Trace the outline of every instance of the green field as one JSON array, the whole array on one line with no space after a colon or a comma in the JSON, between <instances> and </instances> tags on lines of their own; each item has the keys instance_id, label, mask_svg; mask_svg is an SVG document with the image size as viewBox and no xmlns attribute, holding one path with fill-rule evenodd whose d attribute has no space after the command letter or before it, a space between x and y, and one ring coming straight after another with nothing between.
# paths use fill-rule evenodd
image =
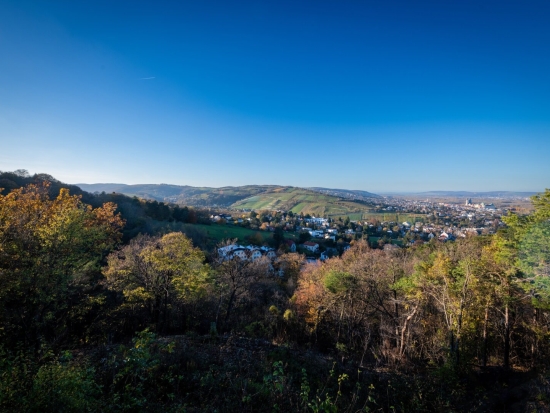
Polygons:
<instances>
[{"instance_id":1,"label":"green field","mask_svg":"<svg viewBox=\"0 0 550 413\"><path fill-rule=\"evenodd\" d=\"M302 210L306 207L307 203L302 202L298 204L291 209L293 213L298 213L302 212Z\"/></svg>"},{"instance_id":2,"label":"green field","mask_svg":"<svg viewBox=\"0 0 550 413\"><path fill-rule=\"evenodd\" d=\"M241 242L245 242L245 238L253 234L258 233L266 240L271 239L273 233L268 231L259 231L232 225L208 225L194 224L193 227L205 233L206 237L218 241L236 238ZM296 235L285 232L284 237L287 239L294 239Z\"/></svg>"}]
</instances>

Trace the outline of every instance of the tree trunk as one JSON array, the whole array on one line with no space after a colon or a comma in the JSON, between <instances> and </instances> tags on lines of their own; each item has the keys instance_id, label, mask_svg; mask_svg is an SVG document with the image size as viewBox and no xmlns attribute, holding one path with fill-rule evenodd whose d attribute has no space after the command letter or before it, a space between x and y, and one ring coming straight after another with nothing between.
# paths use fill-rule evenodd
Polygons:
<instances>
[{"instance_id":1,"label":"tree trunk","mask_svg":"<svg viewBox=\"0 0 550 413\"><path fill-rule=\"evenodd\" d=\"M488 324L489 305L488 302L485 308L485 314L483 328L483 335L482 356L482 367L486 368L487 364L488 340L488 330L487 332Z\"/></svg>"},{"instance_id":2,"label":"tree trunk","mask_svg":"<svg viewBox=\"0 0 550 413\"><path fill-rule=\"evenodd\" d=\"M341 309L341 310L338 322L338 327L337 340L335 341L339 342L341 330L341 326L343 317L344 309L344 304L342 304Z\"/></svg>"},{"instance_id":3,"label":"tree trunk","mask_svg":"<svg viewBox=\"0 0 550 413\"><path fill-rule=\"evenodd\" d=\"M458 334L455 341L455 361L456 365L455 366L457 370L459 369L460 357L460 337Z\"/></svg>"},{"instance_id":4,"label":"tree trunk","mask_svg":"<svg viewBox=\"0 0 550 413\"><path fill-rule=\"evenodd\" d=\"M162 330L165 335L168 333L168 293L166 290L164 295L164 299L163 322L163 328Z\"/></svg>"},{"instance_id":5,"label":"tree trunk","mask_svg":"<svg viewBox=\"0 0 550 413\"><path fill-rule=\"evenodd\" d=\"M398 324L399 316L399 309L397 299L397 291L393 289L394 301L394 315L395 337L395 349L400 348L399 335L399 328ZM394 283L396 282L396 278L394 276Z\"/></svg>"},{"instance_id":6,"label":"tree trunk","mask_svg":"<svg viewBox=\"0 0 550 413\"><path fill-rule=\"evenodd\" d=\"M456 333L455 346L455 366L457 370L459 368L460 358L460 344L461 338L462 316L462 302L461 304L461 308L457 324L458 324Z\"/></svg>"},{"instance_id":7,"label":"tree trunk","mask_svg":"<svg viewBox=\"0 0 550 413\"><path fill-rule=\"evenodd\" d=\"M220 295L218 304L216 314L215 322L218 327L219 325L219 317L221 309L222 304L222 300L223 296L221 292Z\"/></svg>"},{"instance_id":8,"label":"tree trunk","mask_svg":"<svg viewBox=\"0 0 550 413\"><path fill-rule=\"evenodd\" d=\"M226 312L226 316L224 322L227 323L228 319L229 319L236 293L236 290L233 290L230 296Z\"/></svg>"},{"instance_id":9,"label":"tree trunk","mask_svg":"<svg viewBox=\"0 0 550 413\"><path fill-rule=\"evenodd\" d=\"M510 341L510 333L509 310L509 305L507 304L505 305L504 324L504 345L503 364L505 369L509 368Z\"/></svg>"},{"instance_id":10,"label":"tree trunk","mask_svg":"<svg viewBox=\"0 0 550 413\"><path fill-rule=\"evenodd\" d=\"M401 341L399 354L401 358L404 354L405 336L405 334L407 330L408 324L410 321L414 316L418 308L418 306L416 306L413 311L406 319L404 323L403 327L401 331Z\"/></svg>"},{"instance_id":11,"label":"tree trunk","mask_svg":"<svg viewBox=\"0 0 550 413\"><path fill-rule=\"evenodd\" d=\"M538 322L538 312L536 308L534 309L533 318L533 324L535 331L534 338L533 336L531 348L532 366L533 367L535 367L537 358L538 348L537 326Z\"/></svg>"},{"instance_id":12,"label":"tree trunk","mask_svg":"<svg viewBox=\"0 0 550 413\"><path fill-rule=\"evenodd\" d=\"M453 330L450 331L449 342L449 348L451 356L451 360L455 361L454 360L455 350L455 338Z\"/></svg>"}]
</instances>

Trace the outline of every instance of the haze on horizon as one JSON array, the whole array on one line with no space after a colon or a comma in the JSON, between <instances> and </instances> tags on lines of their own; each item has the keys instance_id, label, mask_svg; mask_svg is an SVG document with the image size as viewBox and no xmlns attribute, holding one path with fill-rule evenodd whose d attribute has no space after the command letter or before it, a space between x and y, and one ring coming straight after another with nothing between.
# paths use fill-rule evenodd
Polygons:
<instances>
[{"instance_id":1,"label":"haze on horizon","mask_svg":"<svg viewBox=\"0 0 550 413\"><path fill-rule=\"evenodd\" d=\"M28 169L31 173L42 172L68 183L118 182L128 184L160 183L215 187L259 184L356 189L377 193L442 190L491 191L541 191L550 186L550 35L550 6L549 2L486 1L355 2L240 2L133 2L130 8L125 2L50 2L5 0L0 7L0 170Z\"/></svg>"}]
</instances>

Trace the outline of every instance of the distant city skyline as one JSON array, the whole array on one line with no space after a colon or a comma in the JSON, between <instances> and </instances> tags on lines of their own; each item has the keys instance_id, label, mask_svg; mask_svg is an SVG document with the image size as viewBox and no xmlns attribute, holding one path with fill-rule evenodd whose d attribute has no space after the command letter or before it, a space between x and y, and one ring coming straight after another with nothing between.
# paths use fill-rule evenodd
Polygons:
<instances>
[{"instance_id":1,"label":"distant city skyline","mask_svg":"<svg viewBox=\"0 0 550 413\"><path fill-rule=\"evenodd\" d=\"M326 2L162 2L142 1L127 3L7 0L0 5L0 165L0 170L28 169L30 173L47 173L66 183L170 184L217 187L256 184L353 189L379 193L436 191L544 191L550 180L550 2L452 1Z\"/></svg>"}]
</instances>

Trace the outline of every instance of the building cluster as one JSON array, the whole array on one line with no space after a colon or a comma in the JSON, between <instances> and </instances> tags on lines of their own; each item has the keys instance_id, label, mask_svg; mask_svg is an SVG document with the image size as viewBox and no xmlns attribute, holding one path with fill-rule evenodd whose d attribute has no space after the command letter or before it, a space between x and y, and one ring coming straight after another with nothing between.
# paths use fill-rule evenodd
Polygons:
<instances>
[{"instance_id":1,"label":"building cluster","mask_svg":"<svg viewBox=\"0 0 550 413\"><path fill-rule=\"evenodd\" d=\"M210 219L214 222L220 222L221 220L225 220L226 222L231 221L233 221L233 218L231 214L224 213L220 213L218 214L214 214L210 216Z\"/></svg>"},{"instance_id":2,"label":"building cluster","mask_svg":"<svg viewBox=\"0 0 550 413\"><path fill-rule=\"evenodd\" d=\"M222 258L227 260L235 258L239 258L242 260L247 260L254 261L263 256L265 256L272 260L276 258L277 255L274 249L269 247L264 246L260 247L252 245L244 246L237 244L233 244L219 248L218 249L218 253Z\"/></svg>"}]
</instances>

